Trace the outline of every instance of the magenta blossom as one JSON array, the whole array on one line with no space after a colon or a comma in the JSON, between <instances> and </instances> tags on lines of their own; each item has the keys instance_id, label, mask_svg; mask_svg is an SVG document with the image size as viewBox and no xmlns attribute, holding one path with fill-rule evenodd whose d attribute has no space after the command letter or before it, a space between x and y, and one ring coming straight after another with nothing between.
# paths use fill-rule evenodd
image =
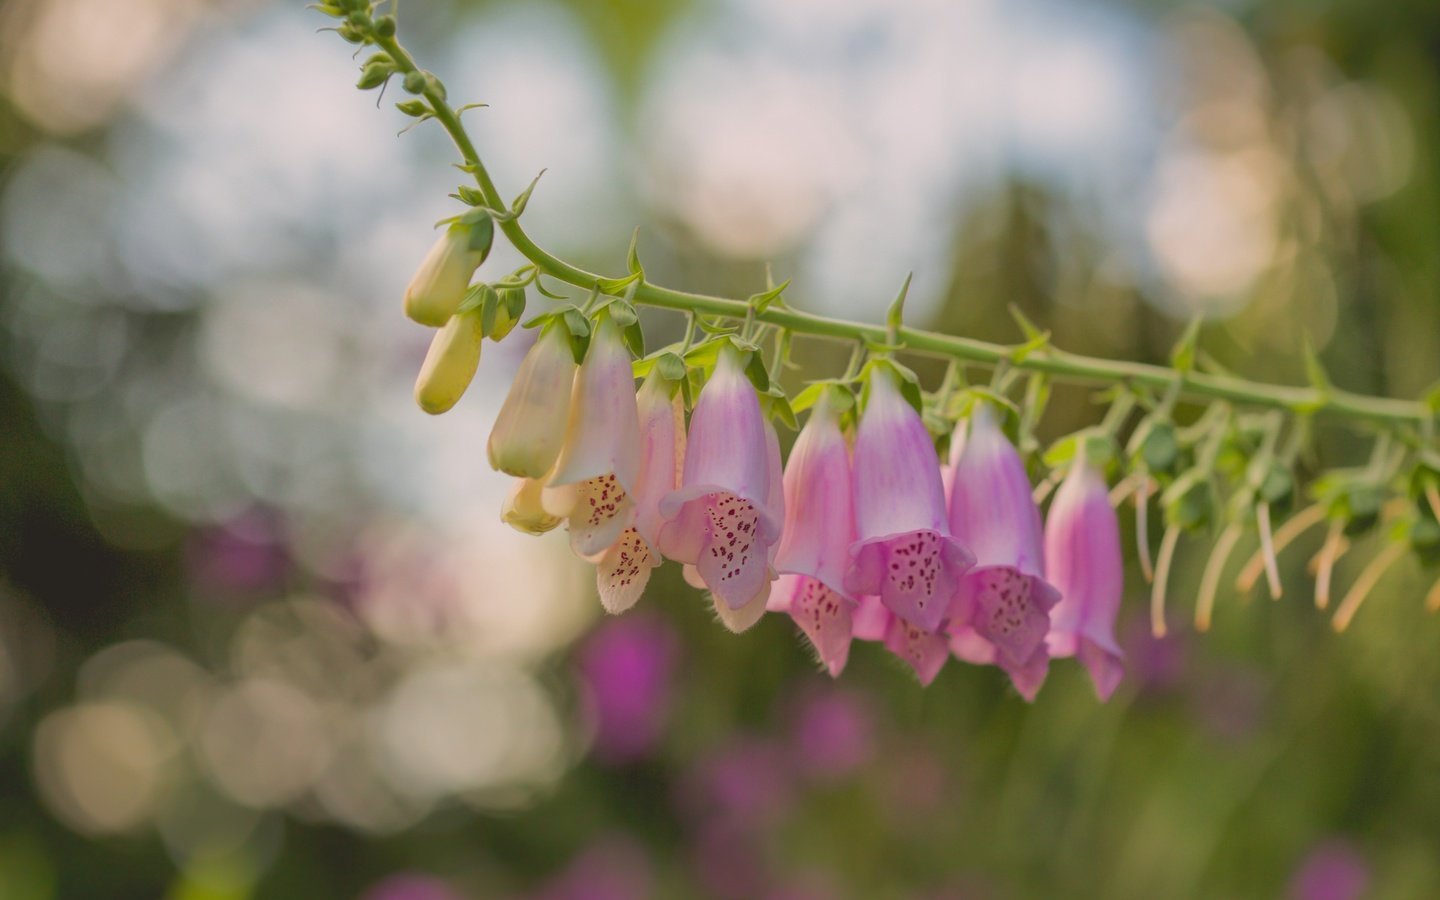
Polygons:
<instances>
[{"instance_id":1,"label":"magenta blossom","mask_svg":"<svg viewBox=\"0 0 1440 900\"><path fill-rule=\"evenodd\" d=\"M885 362L871 367L868 404L860 419L854 451L853 476L857 542L852 545L844 587L851 596L877 595L888 609L922 632L935 632L947 614L961 576L973 563L973 557L949 532L938 457L920 415L902 395L897 371Z\"/></svg>"},{"instance_id":2,"label":"magenta blossom","mask_svg":"<svg viewBox=\"0 0 1440 900\"><path fill-rule=\"evenodd\" d=\"M838 676L846 664L851 637L851 611L855 603L843 588L849 548L854 539L854 519L849 450L840 427L840 404L849 397L838 387L823 392L793 447L783 477L785 524L775 559L775 569L782 574L769 593L768 610L788 613L811 641L831 676Z\"/></svg>"},{"instance_id":3,"label":"magenta blossom","mask_svg":"<svg viewBox=\"0 0 1440 900\"><path fill-rule=\"evenodd\" d=\"M695 567L699 577L723 605L734 611L744 608L768 588L771 578L769 551L779 538L782 522L769 505L771 456L758 397L745 375L742 353L727 343L721 350L714 372L693 409L681 486L660 500L659 512L665 521L658 538L664 556Z\"/></svg>"},{"instance_id":4,"label":"magenta blossom","mask_svg":"<svg viewBox=\"0 0 1440 900\"><path fill-rule=\"evenodd\" d=\"M1051 612L1051 626L1046 640L1051 657L1077 656L1090 672L1100 700L1109 699L1123 674L1122 654L1115 637L1115 624L1123 589L1123 565L1117 516L1109 500L1106 484L1100 472L1082 457L1075 462L1051 504L1045 530L1045 548L1049 575L1063 597Z\"/></svg>"},{"instance_id":5,"label":"magenta blossom","mask_svg":"<svg viewBox=\"0 0 1440 900\"><path fill-rule=\"evenodd\" d=\"M586 689L594 727L594 751L598 758L611 763L626 762L646 756L659 744L669 715L677 652L675 633L664 621L639 615L610 621L587 640L579 655L578 668Z\"/></svg>"},{"instance_id":6,"label":"magenta blossom","mask_svg":"<svg viewBox=\"0 0 1440 900\"><path fill-rule=\"evenodd\" d=\"M968 434L957 433L955 441L959 450L953 470L949 517L953 535L975 553L977 564L962 577L951 608L952 649L963 659L980 664L994 663L1006 669L1027 699L1033 699L1047 668L1046 636L1050 625L1049 612L1061 598L1058 591L1043 578L1042 526L1024 464L1014 446L1007 440L987 405L978 405L968 424Z\"/></svg>"},{"instance_id":7,"label":"magenta blossom","mask_svg":"<svg viewBox=\"0 0 1440 900\"><path fill-rule=\"evenodd\" d=\"M659 502L677 487L684 456L685 441L683 407L673 385L653 371L636 396L639 421L639 466L629 500L629 524L597 562L597 585L602 604L609 613L620 613L633 606L644 592L652 570L662 562L657 543L662 521L659 511Z\"/></svg>"}]
</instances>

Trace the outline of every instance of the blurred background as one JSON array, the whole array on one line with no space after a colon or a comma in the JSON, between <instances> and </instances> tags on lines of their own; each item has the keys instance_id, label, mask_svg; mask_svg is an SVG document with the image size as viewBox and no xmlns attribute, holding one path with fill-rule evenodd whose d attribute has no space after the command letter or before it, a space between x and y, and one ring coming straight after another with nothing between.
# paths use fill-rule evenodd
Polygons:
<instances>
[{"instance_id":1,"label":"blurred background","mask_svg":"<svg viewBox=\"0 0 1440 900\"><path fill-rule=\"evenodd\" d=\"M1311 605L1305 563L1320 535L1282 556L1288 593L1280 604L1222 592L1214 631L1200 639L1185 627L1206 546L1181 542L1171 638L1150 640L1136 571L1123 618L1127 681L1104 707L1072 661L1057 663L1036 705L1022 703L999 671L951 664L928 690L876 645L858 647L839 682L824 677L786 617L731 637L668 566L634 613L607 620L562 535L524 538L497 520L508 479L488 471L481 446L527 338L487 346L479 379L455 412L434 420L414 408L410 386L430 335L402 318L399 299L459 178L446 137L432 123L396 139L405 117L355 89L352 51L296 0L5 0L0 28L0 898L721 899L1440 897L1440 626L1419 600L1435 575L1407 559L1385 579L1350 632L1338 638ZM1229 0L1212 4L1118 0L571 0L471 2L402 3L402 37L460 101L492 104L465 117L506 195L548 168L526 215L539 242L588 267L617 272L633 226L652 280L742 296L761 288L769 261L800 308L876 320L906 271L916 271L909 320L984 339L1016 340L1005 304L1016 303L1067 348L1114 358L1163 359L1185 320L1202 313L1212 357L1250 377L1302 383L1301 333L1312 335L1338 384L1357 390L1413 397L1440 376L1440 13L1432 0ZM1095 419L1086 392L1060 393L1041 426L1049 438ZM812 374L842 368L844 350L801 342L795 350ZM1364 441L1327 431L1321 445L1332 463L1364 459ZM647 323L653 347L679 333L680 323L661 313ZM1346 585L1374 549L1363 540L1336 575ZM501 247L480 275L497 279L521 260Z\"/></svg>"}]
</instances>

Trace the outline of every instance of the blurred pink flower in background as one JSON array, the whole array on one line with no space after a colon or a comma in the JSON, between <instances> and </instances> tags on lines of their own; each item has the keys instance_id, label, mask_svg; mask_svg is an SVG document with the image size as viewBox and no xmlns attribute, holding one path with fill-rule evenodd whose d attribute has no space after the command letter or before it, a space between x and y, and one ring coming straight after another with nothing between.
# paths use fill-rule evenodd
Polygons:
<instances>
[{"instance_id":1,"label":"blurred pink flower in background","mask_svg":"<svg viewBox=\"0 0 1440 900\"><path fill-rule=\"evenodd\" d=\"M682 810L698 821L731 820L743 823L748 830L775 823L790 811L796 799L792 774L785 748L777 742L766 738L747 736L727 740L700 758L681 781L677 798Z\"/></svg>"},{"instance_id":2,"label":"blurred pink flower in background","mask_svg":"<svg viewBox=\"0 0 1440 900\"><path fill-rule=\"evenodd\" d=\"M869 703L863 695L853 691L834 690L830 691L816 691L802 698L794 715L790 739L792 762L798 775L820 781L831 781L847 778L874 758L874 722Z\"/></svg>"},{"instance_id":3,"label":"blurred pink flower in background","mask_svg":"<svg viewBox=\"0 0 1440 900\"><path fill-rule=\"evenodd\" d=\"M467 900L467 896L458 892L443 880L431 876L409 873L392 875L374 886L362 896L362 900Z\"/></svg>"},{"instance_id":4,"label":"blurred pink flower in background","mask_svg":"<svg viewBox=\"0 0 1440 900\"><path fill-rule=\"evenodd\" d=\"M600 838L574 858L561 873L531 896L532 900L641 900L653 896L651 865L642 847L630 838L612 835Z\"/></svg>"},{"instance_id":5,"label":"blurred pink flower in background","mask_svg":"<svg viewBox=\"0 0 1440 900\"><path fill-rule=\"evenodd\" d=\"M191 540L187 560L192 577L200 587L240 593L257 592L277 588L290 565L278 516L265 510L255 509L238 516L224 525L198 531Z\"/></svg>"},{"instance_id":6,"label":"blurred pink flower in background","mask_svg":"<svg viewBox=\"0 0 1440 900\"><path fill-rule=\"evenodd\" d=\"M670 627L660 619L637 614L606 622L583 644L578 655L578 667L594 729L593 755L608 763L626 762L648 755L661 739L670 711L677 639Z\"/></svg>"},{"instance_id":7,"label":"blurred pink flower in background","mask_svg":"<svg viewBox=\"0 0 1440 900\"><path fill-rule=\"evenodd\" d=\"M1287 894L1290 900L1358 900L1366 891L1370 882L1370 868L1360 851L1352 842L1344 838L1332 838L1315 845L1305 857L1291 879Z\"/></svg>"}]
</instances>

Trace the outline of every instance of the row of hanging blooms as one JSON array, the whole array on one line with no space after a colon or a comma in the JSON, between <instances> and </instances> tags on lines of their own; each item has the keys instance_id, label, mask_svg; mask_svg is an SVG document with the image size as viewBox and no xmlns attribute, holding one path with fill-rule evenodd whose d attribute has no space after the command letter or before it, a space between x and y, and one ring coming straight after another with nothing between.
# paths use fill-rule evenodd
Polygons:
<instances>
[{"instance_id":1,"label":"row of hanging blooms","mask_svg":"<svg viewBox=\"0 0 1440 900\"><path fill-rule=\"evenodd\" d=\"M1033 432L1049 394L1048 374L1026 360L1049 354L1048 337L1019 316L1029 342L999 354L989 386L962 386L954 340L901 328L905 288L891 306L883 341L861 340L844 375L812 382L790 399L772 377L787 363L791 333L857 338L877 329L795 314L788 330L772 323L784 284L739 303L648 286L632 242L627 277L602 280L535 246L518 222L534 184L505 209L483 166L438 77L421 69L397 42L394 15L378 16L369 0L329 0L318 5L348 42L380 48L362 64L360 89L378 88L397 75L412 98L395 105L417 123L435 119L450 133L477 182L454 195L470 209L447 226L407 288L404 311L416 322L437 329L414 388L418 405L436 415L452 408L474 377L484 339L502 340L523 317L528 287L561 301L539 281L542 274L592 290L584 305L561 305L524 323L536 332L488 440L489 463L516 479L501 515L510 525L536 535L566 525L574 552L595 565L601 602L613 614L631 608L664 558L683 564L686 581L709 592L718 619L735 632L750 628L767 610L791 615L832 675L842 672L854 639L882 642L928 684L949 658L1003 668L1022 697L1034 699L1054 657L1076 657L1087 667L1102 700L1114 693L1124 669L1114 630L1123 591L1124 564L1115 505L1133 499L1140 567L1151 586L1151 628L1163 635L1170 564L1181 534L1216 535L1196 595L1195 626L1207 629L1225 567L1239 541L1253 527L1260 547L1241 569L1236 587L1246 591L1264 575L1273 598L1283 591L1275 556L1300 535L1323 524L1325 539L1311 563L1317 607L1329 607L1333 569L1353 536L1384 524L1388 540L1357 576L1334 613L1337 631L1345 628L1388 567L1412 549L1428 565L1440 559L1440 460L1434 449L1440 390L1416 404L1333 392L1312 351L1307 357L1312 389L1301 396L1227 377L1211 381L1243 408L1213 397L1194 423L1181 427L1174 414L1198 358L1194 325L1180 341L1157 396L1131 376L1145 368L1068 356L1113 383L1104 420L1039 451ZM1308 484L1310 502L1272 530L1272 513L1290 508L1297 496L1295 472L1311 445L1311 414L1328 410L1379 426L1369 466L1324 472ZM944 384L928 393L895 357L905 334L954 350ZM635 301L689 311L685 339L647 356ZM491 284L471 283L499 228L532 263ZM1147 518L1153 500L1164 513L1164 532L1152 565ZM784 463L774 422L794 429L805 412L809 415ZM1138 407L1142 414L1122 449L1117 439ZM1440 581L1425 603L1440 610ZM771 367L761 354L765 342L774 342Z\"/></svg>"}]
</instances>

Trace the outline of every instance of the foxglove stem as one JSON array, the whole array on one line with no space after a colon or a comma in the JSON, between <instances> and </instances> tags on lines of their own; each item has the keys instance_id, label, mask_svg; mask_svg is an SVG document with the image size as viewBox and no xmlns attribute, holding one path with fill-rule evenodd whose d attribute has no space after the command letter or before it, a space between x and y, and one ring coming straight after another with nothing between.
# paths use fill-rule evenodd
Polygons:
<instances>
[{"instance_id":1,"label":"foxglove stem","mask_svg":"<svg viewBox=\"0 0 1440 900\"><path fill-rule=\"evenodd\" d=\"M1152 491L1151 479L1146 471L1143 475L1143 480L1134 497L1136 516L1135 528L1137 544L1137 553L1142 574L1146 582L1153 582L1155 573L1151 557L1148 529L1148 515L1149 501Z\"/></svg>"},{"instance_id":2,"label":"foxglove stem","mask_svg":"<svg viewBox=\"0 0 1440 900\"><path fill-rule=\"evenodd\" d=\"M1175 369L1138 363L1090 358L1048 347L1021 355L1014 347L898 326L892 336L910 351L992 365L1004 362L1017 368L1086 383L1127 384L1203 400L1226 400L1251 406L1343 416L1386 424L1422 425L1434 416L1424 403L1360 395L1332 389L1284 387L1195 372L1179 373ZM638 304L740 320L748 317L795 333L879 344L890 336L884 326L850 322L804 313L776 303L758 312L745 300L721 298L666 288L645 280L634 290L633 299ZM455 108L451 107L438 81L427 78L421 93L437 121L453 139L487 206L495 210L508 207L483 163ZM604 278L560 259L534 243L516 216L496 223L514 247L544 274L587 291L597 287ZM392 33L378 33L367 14L350 24L388 56L401 77L420 70Z\"/></svg>"},{"instance_id":3,"label":"foxglove stem","mask_svg":"<svg viewBox=\"0 0 1440 900\"><path fill-rule=\"evenodd\" d=\"M1316 582L1315 604L1318 609L1325 610L1329 604L1334 565L1349 547L1344 535L1344 522L1340 520L1332 520L1328 529L1325 541L1314 559Z\"/></svg>"}]
</instances>

